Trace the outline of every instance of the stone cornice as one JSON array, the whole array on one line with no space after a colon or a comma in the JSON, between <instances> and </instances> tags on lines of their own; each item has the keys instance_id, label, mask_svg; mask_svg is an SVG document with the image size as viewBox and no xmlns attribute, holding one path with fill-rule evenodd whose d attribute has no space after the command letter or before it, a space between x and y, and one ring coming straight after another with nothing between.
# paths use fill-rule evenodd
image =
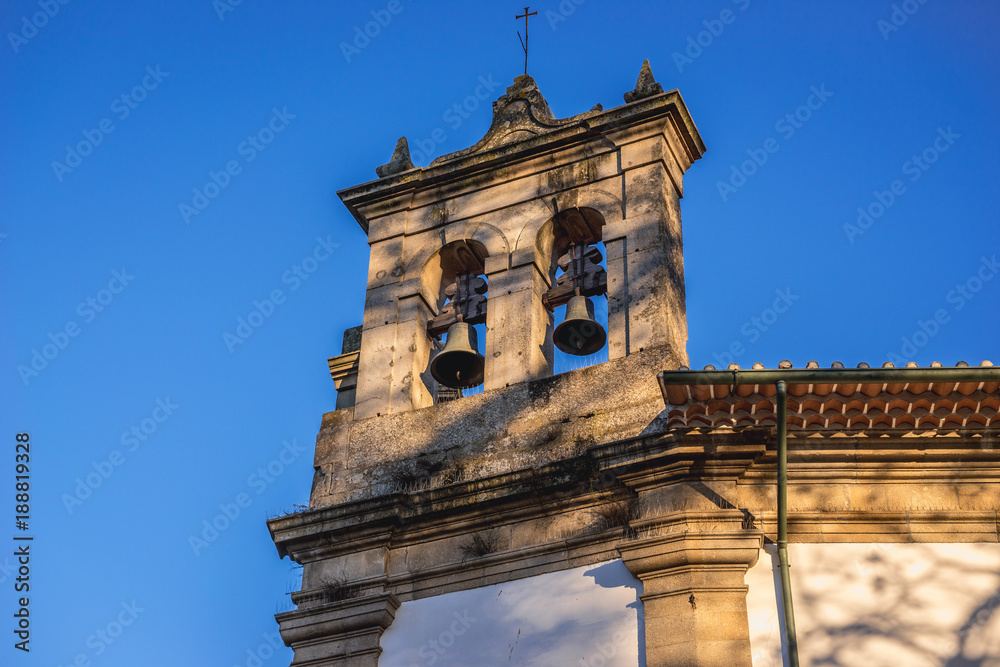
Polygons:
<instances>
[{"instance_id":1,"label":"stone cornice","mask_svg":"<svg viewBox=\"0 0 1000 667\"><path fill-rule=\"evenodd\" d=\"M623 484L638 491L648 486L674 483L689 479L737 479L765 452L768 430L750 429L736 432L653 435L589 448L580 456L488 478L408 492L393 493L272 519L267 524L281 556L289 555L296 561L330 557L385 545L391 540L393 547L424 539L434 539L488 528L500 521L509 522L546 513L554 514L592 506L613 487L618 488Z\"/></svg>"},{"instance_id":2,"label":"stone cornice","mask_svg":"<svg viewBox=\"0 0 1000 667\"><path fill-rule=\"evenodd\" d=\"M402 195L440 187L474 177L481 179L502 169L552 151L581 145L613 135L628 127L660 120L671 122L674 130L685 149L689 163L699 159L706 149L678 90L672 90L592 115L587 114L532 138L449 159L423 168L417 168L338 191L338 195L367 234L367 220L359 209L373 203L385 201Z\"/></svg>"},{"instance_id":3,"label":"stone cornice","mask_svg":"<svg viewBox=\"0 0 1000 667\"><path fill-rule=\"evenodd\" d=\"M394 548L476 531L541 515L553 516L586 509L602 503L611 489L624 487L637 492L689 481L731 480L749 493L756 486L765 497L772 492L775 477L773 430L752 428L748 429L685 429L591 447L578 457L487 478L378 496L272 519L267 523L280 555L306 562L376 548ZM907 432L878 432L876 437L839 431L824 438L801 432L790 436L790 479L793 503L797 501L795 488L805 486L851 484L860 481L886 485L929 484L989 484L992 489L1000 478L1000 457L994 449L982 447L981 434L926 434L916 437ZM956 512L960 506L944 505L939 510Z\"/></svg>"},{"instance_id":4,"label":"stone cornice","mask_svg":"<svg viewBox=\"0 0 1000 667\"><path fill-rule=\"evenodd\" d=\"M951 543L1000 542L1000 512L994 509L970 509L953 507L938 509L913 509L905 511L874 511L867 509L852 511L815 511L792 508L789 513L789 542L795 543ZM768 540L773 543L776 539L776 511L755 512L754 518ZM995 505L999 489L995 488L989 503ZM791 494L794 501L794 489Z\"/></svg>"},{"instance_id":5,"label":"stone cornice","mask_svg":"<svg viewBox=\"0 0 1000 667\"><path fill-rule=\"evenodd\" d=\"M328 364L331 376L335 383L338 391L342 389L344 380L353 375L355 384L358 370L360 351L354 351L328 358Z\"/></svg>"}]
</instances>

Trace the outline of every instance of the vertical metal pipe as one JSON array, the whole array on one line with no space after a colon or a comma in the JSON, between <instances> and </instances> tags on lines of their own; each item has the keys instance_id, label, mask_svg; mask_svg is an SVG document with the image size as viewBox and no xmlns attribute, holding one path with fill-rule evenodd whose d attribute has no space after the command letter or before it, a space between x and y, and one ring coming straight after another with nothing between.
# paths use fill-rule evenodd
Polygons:
<instances>
[{"instance_id":1,"label":"vertical metal pipe","mask_svg":"<svg viewBox=\"0 0 1000 667\"><path fill-rule=\"evenodd\" d=\"M778 516L778 536L777 543L783 607L785 637L790 667L798 667L797 642L793 609L787 549L788 542L787 535L787 388L785 380L778 380L776 384L776 404L778 463L778 483L777 494Z\"/></svg>"}]
</instances>

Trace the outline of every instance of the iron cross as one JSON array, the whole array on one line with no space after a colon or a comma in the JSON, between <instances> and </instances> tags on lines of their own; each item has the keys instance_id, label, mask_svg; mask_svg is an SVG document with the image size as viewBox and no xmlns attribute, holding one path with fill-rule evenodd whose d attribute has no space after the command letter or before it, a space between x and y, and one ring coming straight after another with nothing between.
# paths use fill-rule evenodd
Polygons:
<instances>
[{"instance_id":1,"label":"iron cross","mask_svg":"<svg viewBox=\"0 0 1000 667\"><path fill-rule=\"evenodd\" d=\"M525 63L524 74L527 75L528 42L528 17L531 16L537 15L537 12L529 12L530 7L524 7L524 15L519 15L515 17L515 20L519 20L524 17L525 23L525 34L524 38L521 42L525 55ZM521 39L519 31L518 33L519 39Z\"/></svg>"}]
</instances>

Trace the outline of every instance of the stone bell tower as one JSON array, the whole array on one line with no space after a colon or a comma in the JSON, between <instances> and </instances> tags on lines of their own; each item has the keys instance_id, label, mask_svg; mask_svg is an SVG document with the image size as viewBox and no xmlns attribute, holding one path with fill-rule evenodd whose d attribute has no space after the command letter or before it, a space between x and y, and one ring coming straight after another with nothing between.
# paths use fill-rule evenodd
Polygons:
<instances>
[{"instance_id":1,"label":"stone bell tower","mask_svg":"<svg viewBox=\"0 0 1000 667\"><path fill-rule=\"evenodd\" d=\"M279 553L303 565L302 589L291 597L298 608L278 615L282 636L302 665L377 665L383 649L379 641L401 607L426 598L621 558L622 525L608 520L600 507L622 508L633 520L636 497L662 482L620 467L665 428L656 372L688 364L680 205L684 174L706 149L678 91L664 92L646 63L623 105L556 119L531 76L520 76L493 105L493 123L479 143L415 168L405 138L400 139L390 162L376 169L379 178L338 192L369 241L370 257L363 324L346 334L343 352L329 361L338 392L337 409L324 415L316 446L314 479L309 510L268 522ZM607 300L607 363L553 375L553 309L576 295ZM480 341L483 393L461 397L430 371L444 332L461 321L486 324ZM643 659L659 665L651 646ZM600 245L606 254L606 270L601 266Z\"/></svg>"}]
</instances>

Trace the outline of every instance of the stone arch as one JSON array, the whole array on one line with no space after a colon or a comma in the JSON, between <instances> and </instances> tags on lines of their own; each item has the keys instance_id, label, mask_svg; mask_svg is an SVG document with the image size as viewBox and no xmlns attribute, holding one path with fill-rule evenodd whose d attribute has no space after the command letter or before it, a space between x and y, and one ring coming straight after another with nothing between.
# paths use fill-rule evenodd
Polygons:
<instances>
[{"instance_id":1,"label":"stone arch","mask_svg":"<svg viewBox=\"0 0 1000 667\"><path fill-rule=\"evenodd\" d=\"M623 193L620 188L620 180L616 179L611 181L595 182L584 185L572 192L572 196L564 202L557 198L556 202L561 210L573 207L594 209L601 214L607 224L618 222L625 218L625 205L622 198ZM610 192L608 186L613 183L614 190Z\"/></svg>"},{"instance_id":2,"label":"stone arch","mask_svg":"<svg viewBox=\"0 0 1000 667\"><path fill-rule=\"evenodd\" d=\"M555 275L557 259L565 253L571 243L582 241L591 244L601 243L606 219L600 210L587 206L563 210L542 223L535 235L534 241L535 259L539 268L551 281Z\"/></svg>"},{"instance_id":3,"label":"stone arch","mask_svg":"<svg viewBox=\"0 0 1000 667\"><path fill-rule=\"evenodd\" d=\"M485 274L485 263L489 253L486 247L479 240L462 238L446 243L433 252L424 263L420 271L421 291L435 312L439 311L444 302L444 290L458 273L467 271L477 275Z\"/></svg>"},{"instance_id":4,"label":"stone arch","mask_svg":"<svg viewBox=\"0 0 1000 667\"><path fill-rule=\"evenodd\" d=\"M523 225L514 241L514 250L520 250L530 243L534 244L534 257L542 271L548 263L549 249L540 247L539 242L544 241L556 218L572 210L587 211L589 215L599 217L601 228L609 224L616 223L624 219L622 199L607 192L604 188L594 186L571 190L558 194L551 199L552 216L547 219L539 218L530 219Z\"/></svg>"},{"instance_id":5,"label":"stone arch","mask_svg":"<svg viewBox=\"0 0 1000 667\"><path fill-rule=\"evenodd\" d=\"M491 254L483 243L473 238L460 237L445 243L441 243L448 236L442 231L433 241L429 240L421 246L420 257L423 261L422 265L414 266L412 270L419 273L411 279L413 284L418 284L420 294L429 312L417 334L425 337L426 345L417 345L427 353L415 357L415 364L419 371L420 378L434 402L441 400L443 387L439 387L431 372L431 362L440 350L441 337L453 322L449 323L451 316L442 312L446 302L446 289L459 274L468 272L476 276L484 276L486 260ZM453 399L454 390L448 389L446 395Z\"/></svg>"},{"instance_id":6,"label":"stone arch","mask_svg":"<svg viewBox=\"0 0 1000 667\"><path fill-rule=\"evenodd\" d=\"M510 250L509 242L500 229L490 224L479 222L462 225L454 223L424 234L425 240L409 258L405 265L404 276L410 278L420 276L422 283L427 284L429 265L434 263L436 258L442 250L452 244L465 243L478 248L484 262L486 257L508 257ZM424 295L430 305L434 303L430 293ZM433 282L433 275L429 277ZM434 270L430 269L432 275Z\"/></svg>"}]
</instances>

